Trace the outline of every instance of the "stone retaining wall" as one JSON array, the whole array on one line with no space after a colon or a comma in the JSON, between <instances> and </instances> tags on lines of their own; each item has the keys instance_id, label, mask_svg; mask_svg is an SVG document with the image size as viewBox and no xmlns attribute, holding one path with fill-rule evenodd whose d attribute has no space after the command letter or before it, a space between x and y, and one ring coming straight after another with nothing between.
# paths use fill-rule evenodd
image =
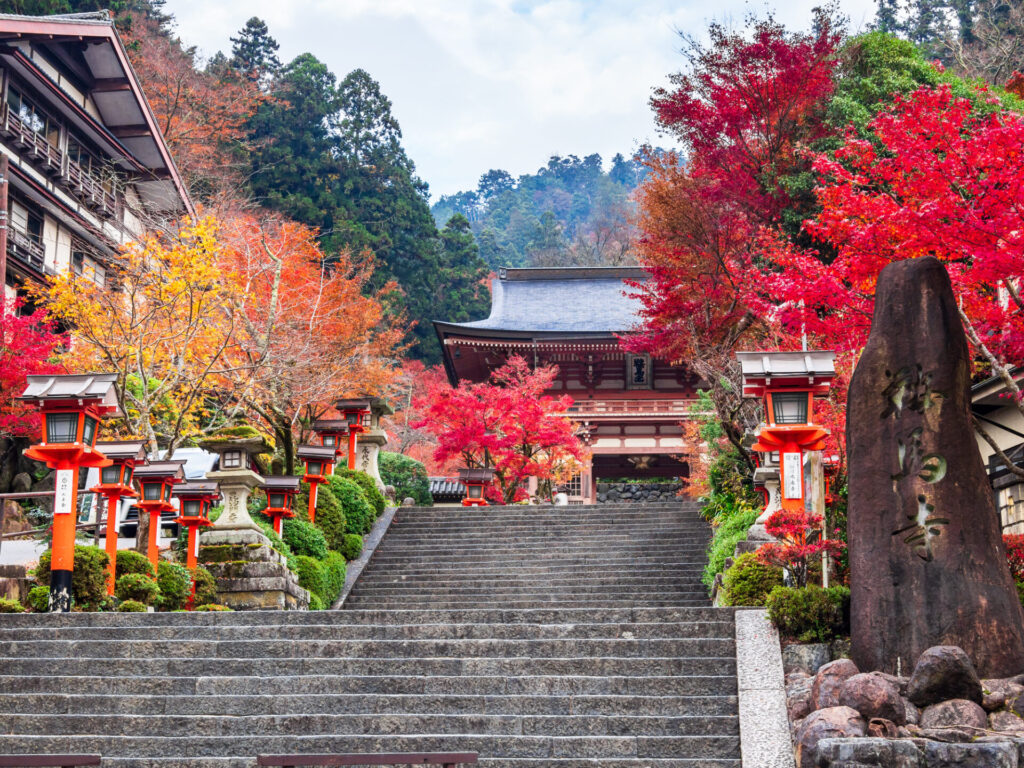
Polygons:
<instances>
[{"instance_id":1,"label":"stone retaining wall","mask_svg":"<svg viewBox=\"0 0 1024 768\"><path fill-rule=\"evenodd\" d=\"M683 487L682 483L597 483L597 503L648 502L669 502L676 501Z\"/></svg>"}]
</instances>

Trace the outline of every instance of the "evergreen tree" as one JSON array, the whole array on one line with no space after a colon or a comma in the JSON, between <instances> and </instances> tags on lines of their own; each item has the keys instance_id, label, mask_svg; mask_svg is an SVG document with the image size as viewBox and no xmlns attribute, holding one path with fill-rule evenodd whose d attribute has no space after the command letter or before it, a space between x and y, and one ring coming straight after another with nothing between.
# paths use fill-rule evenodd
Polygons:
<instances>
[{"instance_id":1,"label":"evergreen tree","mask_svg":"<svg viewBox=\"0 0 1024 768\"><path fill-rule=\"evenodd\" d=\"M433 280L436 305L445 315L436 315L434 319L442 319L453 322L465 322L481 319L487 315L490 301L486 280L488 273L487 265L482 260L468 220L462 214L454 214L440 232L441 256L438 269Z\"/></svg>"},{"instance_id":2,"label":"evergreen tree","mask_svg":"<svg viewBox=\"0 0 1024 768\"><path fill-rule=\"evenodd\" d=\"M254 16L248 20L236 37L231 37L232 46L231 65L235 70L258 82L265 89L280 70L281 64L277 54L280 46L270 34L266 23Z\"/></svg>"}]
</instances>

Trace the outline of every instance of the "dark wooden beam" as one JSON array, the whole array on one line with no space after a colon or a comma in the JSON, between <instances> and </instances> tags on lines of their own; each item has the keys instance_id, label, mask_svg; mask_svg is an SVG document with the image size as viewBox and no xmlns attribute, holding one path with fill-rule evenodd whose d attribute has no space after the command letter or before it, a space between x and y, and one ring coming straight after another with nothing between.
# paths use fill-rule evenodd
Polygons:
<instances>
[{"instance_id":1,"label":"dark wooden beam","mask_svg":"<svg viewBox=\"0 0 1024 768\"><path fill-rule=\"evenodd\" d=\"M91 93L108 92L131 91L131 83L125 78L102 78L94 81L91 89Z\"/></svg>"},{"instance_id":2,"label":"dark wooden beam","mask_svg":"<svg viewBox=\"0 0 1024 768\"><path fill-rule=\"evenodd\" d=\"M129 138L134 138L151 136L152 132L148 125L141 124L117 126L107 126L111 133L118 139Z\"/></svg>"}]
</instances>

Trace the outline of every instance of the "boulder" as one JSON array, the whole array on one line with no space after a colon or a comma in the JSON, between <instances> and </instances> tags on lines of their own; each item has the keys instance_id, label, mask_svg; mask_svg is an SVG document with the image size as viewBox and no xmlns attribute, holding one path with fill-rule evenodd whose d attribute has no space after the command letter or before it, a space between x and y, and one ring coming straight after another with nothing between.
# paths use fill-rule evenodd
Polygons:
<instances>
[{"instance_id":1,"label":"boulder","mask_svg":"<svg viewBox=\"0 0 1024 768\"><path fill-rule=\"evenodd\" d=\"M926 768L1018 768L1018 754L1016 745L1009 741L982 743L944 743L929 741L923 745Z\"/></svg>"},{"instance_id":2,"label":"boulder","mask_svg":"<svg viewBox=\"0 0 1024 768\"><path fill-rule=\"evenodd\" d=\"M845 766L889 768L924 768L921 752L912 741L894 741L883 738L856 738L846 739L831 738L821 740L818 745L818 766Z\"/></svg>"},{"instance_id":3,"label":"boulder","mask_svg":"<svg viewBox=\"0 0 1024 768\"><path fill-rule=\"evenodd\" d=\"M787 712L790 722L805 718L813 711L810 688L806 687L787 694Z\"/></svg>"},{"instance_id":4,"label":"boulder","mask_svg":"<svg viewBox=\"0 0 1024 768\"><path fill-rule=\"evenodd\" d=\"M415 499L411 497L405 497L400 505L403 507L412 507L416 505Z\"/></svg>"},{"instance_id":5,"label":"boulder","mask_svg":"<svg viewBox=\"0 0 1024 768\"><path fill-rule=\"evenodd\" d=\"M999 520L988 478L970 422L972 360L949 277L943 265L934 256L891 262L879 274L870 334L849 386L847 415L849 560L850 564L852 658L860 668L892 673L910 664L932 645L958 646L970 650L976 668L987 677L1004 677L1024 671L1024 616L1009 569L995 566L1005 559Z\"/></svg>"},{"instance_id":6,"label":"boulder","mask_svg":"<svg viewBox=\"0 0 1024 768\"><path fill-rule=\"evenodd\" d=\"M850 659L840 659L824 665L818 671L812 684L811 698L815 710L840 706L839 694L843 684L847 679L859 673L855 664Z\"/></svg>"},{"instance_id":7,"label":"boulder","mask_svg":"<svg viewBox=\"0 0 1024 768\"><path fill-rule=\"evenodd\" d=\"M898 735L898 726L890 720L876 717L870 720L867 727L867 734L870 737L887 738L896 738Z\"/></svg>"},{"instance_id":8,"label":"boulder","mask_svg":"<svg viewBox=\"0 0 1024 768\"><path fill-rule=\"evenodd\" d=\"M1024 736L1024 719L1012 712L1004 710L991 713L988 718L989 722L989 728L994 731L1010 733L1019 738Z\"/></svg>"},{"instance_id":9,"label":"boulder","mask_svg":"<svg viewBox=\"0 0 1024 768\"><path fill-rule=\"evenodd\" d=\"M919 659L910 678L907 690L907 697L916 705L923 708L933 704L951 699L966 699L980 705L984 699L980 680L970 659L961 648L954 646L936 646L926 650Z\"/></svg>"},{"instance_id":10,"label":"boulder","mask_svg":"<svg viewBox=\"0 0 1024 768\"><path fill-rule=\"evenodd\" d=\"M890 721L896 725L906 724L906 713L897 685L880 673L860 673L847 678L842 684L839 694L839 704L857 710L865 718L870 720L878 718Z\"/></svg>"},{"instance_id":11,"label":"boulder","mask_svg":"<svg viewBox=\"0 0 1024 768\"><path fill-rule=\"evenodd\" d=\"M829 645L820 643L813 644L791 644L785 647L782 652L783 666L787 673L797 670L801 670L811 675L816 674L820 668L831 660Z\"/></svg>"},{"instance_id":12,"label":"boulder","mask_svg":"<svg viewBox=\"0 0 1024 768\"><path fill-rule=\"evenodd\" d=\"M1014 707L1024 692L1024 686L1014 678L990 678L981 681L984 697L982 703L983 708L990 712L996 711L1005 707Z\"/></svg>"},{"instance_id":13,"label":"boulder","mask_svg":"<svg viewBox=\"0 0 1024 768\"><path fill-rule=\"evenodd\" d=\"M824 739L859 737L865 735L866 723L858 712L848 707L837 706L821 709L812 713L802 723L796 735L796 760L798 768L813 768L816 764L818 743Z\"/></svg>"},{"instance_id":14,"label":"boulder","mask_svg":"<svg viewBox=\"0 0 1024 768\"><path fill-rule=\"evenodd\" d=\"M920 725L921 710L907 699L902 698L907 724Z\"/></svg>"},{"instance_id":15,"label":"boulder","mask_svg":"<svg viewBox=\"0 0 1024 768\"><path fill-rule=\"evenodd\" d=\"M923 729L946 728L963 728L986 729L988 725L988 717L983 708L977 703L963 699L953 699L926 707L923 711L920 724Z\"/></svg>"}]
</instances>

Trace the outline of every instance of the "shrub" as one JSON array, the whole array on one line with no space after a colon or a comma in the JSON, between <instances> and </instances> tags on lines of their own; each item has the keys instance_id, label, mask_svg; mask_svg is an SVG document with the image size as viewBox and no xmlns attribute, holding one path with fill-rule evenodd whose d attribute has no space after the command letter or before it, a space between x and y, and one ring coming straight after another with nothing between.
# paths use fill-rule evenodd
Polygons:
<instances>
[{"instance_id":1,"label":"shrub","mask_svg":"<svg viewBox=\"0 0 1024 768\"><path fill-rule=\"evenodd\" d=\"M19 613L25 612L26 610L18 601L6 598L0 598L0 614Z\"/></svg>"},{"instance_id":2,"label":"shrub","mask_svg":"<svg viewBox=\"0 0 1024 768\"><path fill-rule=\"evenodd\" d=\"M215 603L217 598L216 583L215 579L210 571L201 566L197 566L190 574L195 583L194 603L200 605Z\"/></svg>"},{"instance_id":3,"label":"shrub","mask_svg":"<svg viewBox=\"0 0 1024 768\"><path fill-rule=\"evenodd\" d=\"M97 547L75 545L72 581L72 591L73 603L76 607L88 611L98 610L107 599L106 584L107 568L109 564L109 557L105 551ZM46 550L41 555L35 573L36 582L49 587L52 550Z\"/></svg>"},{"instance_id":4,"label":"shrub","mask_svg":"<svg viewBox=\"0 0 1024 768\"><path fill-rule=\"evenodd\" d=\"M331 551L322 563L325 582L325 591L321 596L326 606L330 607L339 596L344 586L346 574L346 559L340 552Z\"/></svg>"},{"instance_id":5,"label":"shrub","mask_svg":"<svg viewBox=\"0 0 1024 768\"><path fill-rule=\"evenodd\" d=\"M191 577L187 568L179 564L165 561L161 561L158 568L157 583L160 592L157 602L157 607L164 611L171 611L184 608L188 601L191 591Z\"/></svg>"},{"instance_id":6,"label":"shrub","mask_svg":"<svg viewBox=\"0 0 1024 768\"><path fill-rule=\"evenodd\" d=\"M327 485L331 493L341 505L346 519L345 533L365 534L370 531L375 518L374 511L359 485L354 481L338 475L332 475ZM329 543L331 549L341 549L343 539L335 544Z\"/></svg>"},{"instance_id":7,"label":"shrub","mask_svg":"<svg viewBox=\"0 0 1024 768\"><path fill-rule=\"evenodd\" d=\"M416 504L420 506L433 506L433 501L429 488L429 482L425 467L422 463L404 455L382 451L379 455L379 468L383 482L394 487L399 504L406 496L414 499Z\"/></svg>"},{"instance_id":8,"label":"shrub","mask_svg":"<svg viewBox=\"0 0 1024 768\"><path fill-rule=\"evenodd\" d=\"M702 577L704 584L710 588L714 581L715 576L724 569L725 560L733 555L737 543L746 538L747 530L753 525L760 513L757 509L741 508L730 515L718 518L720 521L714 531L713 537L708 549L708 560Z\"/></svg>"},{"instance_id":9,"label":"shrub","mask_svg":"<svg viewBox=\"0 0 1024 768\"><path fill-rule=\"evenodd\" d=\"M49 588L41 585L37 585L30 590L27 597L27 602L30 608L36 612L46 612L49 607Z\"/></svg>"},{"instance_id":10,"label":"shrub","mask_svg":"<svg viewBox=\"0 0 1024 768\"><path fill-rule=\"evenodd\" d=\"M232 611L234 610L229 607L214 603L210 603L197 606L194 611L206 612L207 611L213 612Z\"/></svg>"},{"instance_id":11,"label":"shrub","mask_svg":"<svg viewBox=\"0 0 1024 768\"><path fill-rule=\"evenodd\" d=\"M335 471L335 475L352 480L358 484L367 500L375 512L375 516L382 514L386 506L386 501L383 495L379 490L374 479L365 472L344 468Z\"/></svg>"},{"instance_id":12,"label":"shrub","mask_svg":"<svg viewBox=\"0 0 1024 768\"><path fill-rule=\"evenodd\" d=\"M147 612L148 609L146 605L136 600L129 599L124 601L119 605L118 610L120 612Z\"/></svg>"},{"instance_id":13,"label":"shrub","mask_svg":"<svg viewBox=\"0 0 1024 768\"><path fill-rule=\"evenodd\" d=\"M324 604L318 595L310 592L309 610L313 611L324 610L325 608Z\"/></svg>"},{"instance_id":14,"label":"shrub","mask_svg":"<svg viewBox=\"0 0 1024 768\"><path fill-rule=\"evenodd\" d=\"M140 553L133 550L119 550L116 559L115 573L118 578L126 574L142 574L151 577L155 576L152 564L148 558Z\"/></svg>"},{"instance_id":15,"label":"shrub","mask_svg":"<svg viewBox=\"0 0 1024 768\"><path fill-rule=\"evenodd\" d=\"M358 559L363 550L363 538L356 534L345 534L340 552L346 560L350 561Z\"/></svg>"},{"instance_id":16,"label":"shrub","mask_svg":"<svg viewBox=\"0 0 1024 768\"><path fill-rule=\"evenodd\" d=\"M1024 581L1024 534L1004 534L1003 539L1008 563L1011 573L1016 581L1020 582Z\"/></svg>"},{"instance_id":17,"label":"shrub","mask_svg":"<svg viewBox=\"0 0 1024 768\"><path fill-rule=\"evenodd\" d=\"M777 587L768 595L766 603L768 615L782 635L803 642L826 642L841 634L848 633L848 612L850 591L847 587L836 586L825 589L814 585L801 588Z\"/></svg>"},{"instance_id":18,"label":"shrub","mask_svg":"<svg viewBox=\"0 0 1024 768\"><path fill-rule=\"evenodd\" d=\"M767 520L765 525L767 532L778 540L763 544L756 555L764 563L786 568L791 576L796 587L807 586L809 567L813 564L819 564L826 553L837 559L841 555L844 545L840 540L823 538L823 516L803 510L780 509L773 513Z\"/></svg>"},{"instance_id":19,"label":"shrub","mask_svg":"<svg viewBox=\"0 0 1024 768\"><path fill-rule=\"evenodd\" d=\"M737 558L733 564L724 574L724 590L725 604L732 606L763 606L768 595L775 587L783 586L783 572L781 568L761 563L755 553L746 553Z\"/></svg>"},{"instance_id":20,"label":"shrub","mask_svg":"<svg viewBox=\"0 0 1024 768\"><path fill-rule=\"evenodd\" d=\"M340 549L347 526L346 512L341 502L333 493L329 484L322 484L319 488L315 524L323 532L328 549Z\"/></svg>"},{"instance_id":21,"label":"shrub","mask_svg":"<svg viewBox=\"0 0 1024 768\"><path fill-rule=\"evenodd\" d=\"M317 595L324 602L327 588L327 579L321 562L308 556L297 556L296 561L296 569L299 585L311 593Z\"/></svg>"},{"instance_id":22,"label":"shrub","mask_svg":"<svg viewBox=\"0 0 1024 768\"><path fill-rule=\"evenodd\" d=\"M159 588L156 580L143 574L126 574L116 580L115 595L120 601L135 600L148 605L153 604L159 596Z\"/></svg>"},{"instance_id":23,"label":"shrub","mask_svg":"<svg viewBox=\"0 0 1024 768\"><path fill-rule=\"evenodd\" d=\"M314 525L300 519L286 519L283 524L283 540L289 547L294 555L302 555L312 557L316 559L322 559L326 557L328 550L327 542L323 532Z\"/></svg>"}]
</instances>

